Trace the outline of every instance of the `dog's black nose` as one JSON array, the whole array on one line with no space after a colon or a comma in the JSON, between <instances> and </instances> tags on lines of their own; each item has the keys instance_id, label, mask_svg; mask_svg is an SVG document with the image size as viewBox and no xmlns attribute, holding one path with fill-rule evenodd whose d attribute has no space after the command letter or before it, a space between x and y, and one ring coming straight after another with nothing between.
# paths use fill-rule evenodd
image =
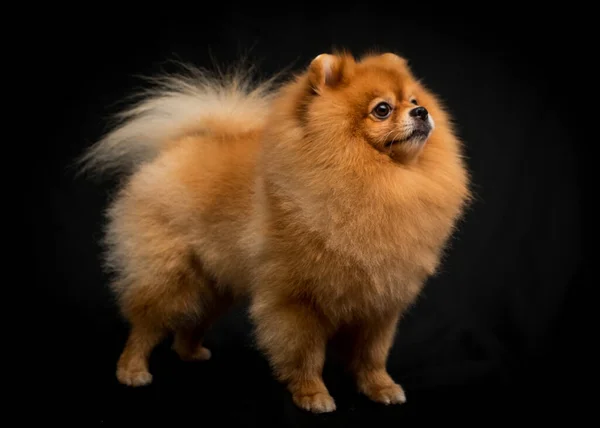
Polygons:
<instances>
[{"instance_id":1,"label":"dog's black nose","mask_svg":"<svg viewBox=\"0 0 600 428\"><path fill-rule=\"evenodd\" d=\"M428 111L423 107L416 107L410 111L410 115L413 117L417 117L423 120L426 120L428 116Z\"/></svg>"}]
</instances>

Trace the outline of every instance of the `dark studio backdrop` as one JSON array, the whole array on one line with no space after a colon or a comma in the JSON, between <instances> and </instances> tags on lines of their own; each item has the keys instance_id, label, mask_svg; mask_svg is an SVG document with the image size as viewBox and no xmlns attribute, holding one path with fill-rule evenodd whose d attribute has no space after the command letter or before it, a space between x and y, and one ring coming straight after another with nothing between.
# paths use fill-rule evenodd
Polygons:
<instances>
[{"instance_id":1,"label":"dark studio backdrop","mask_svg":"<svg viewBox=\"0 0 600 428\"><path fill-rule=\"evenodd\" d=\"M29 399L46 406L29 414L59 421L78 417L83 424L154 420L162 416L184 418L199 426L210 423L238 426L368 426L376 422L413 420L478 421L482 424L524 411L525 417L546 418L569 413L585 398L580 386L586 369L582 326L586 324L579 290L582 284L580 152L581 112L567 82L577 82L578 59L559 46L575 46L579 36L566 11L538 16L491 8L448 14L428 8L395 8L377 3L337 6L324 2L317 6L280 5L259 9L254 5L211 4L212 13L200 7L134 14L115 10L104 13L92 9L49 19L37 42L36 60L45 62L46 131L52 136L38 147L37 194L51 213L32 222L34 258L44 318L36 330L36 343L44 352L44 380ZM165 61L175 59L210 67L214 59L225 66L247 52L265 76L291 65L294 70L307 65L314 56L340 46L359 53L371 48L391 50L408 57L416 74L445 101L464 140L477 199L464 220L439 275L429 281L420 300L400 324L389 361L389 372L407 389L407 404L390 408L366 401L334 364L326 366L325 379L339 407L334 414L315 416L296 409L282 386L275 382L262 355L252 347L251 327L242 304L216 324L206 341L214 357L207 363L180 363L167 342L156 349L150 362L155 384L140 390L118 385L114 366L127 336L127 327L118 316L100 266L101 214L116 183L109 181L97 183L75 178L68 164L105 131L107 117L116 111L116 103L142 83L135 75L150 75L165 68Z\"/></svg>"}]
</instances>

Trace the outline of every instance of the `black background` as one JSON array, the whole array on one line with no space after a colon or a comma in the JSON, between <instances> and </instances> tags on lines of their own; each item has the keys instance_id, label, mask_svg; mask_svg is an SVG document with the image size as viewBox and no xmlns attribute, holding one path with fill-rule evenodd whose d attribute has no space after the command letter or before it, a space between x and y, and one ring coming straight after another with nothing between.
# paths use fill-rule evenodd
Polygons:
<instances>
[{"instance_id":1,"label":"black background","mask_svg":"<svg viewBox=\"0 0 600 428\"><path fill-rule=\"evenodd\" d=\"M45 98L42 117L48 123L29 130L40 145L33 148L38 164L31 178L35 191L29 197L38 209L32 224L37 300L45 316L35 330L36 368L43 353L43 379L30 399L45 406L28 414L58 421L76 418L86 425L176 418L196 424L303 426L362 426L380 422L477 420L484 425L503 416L536 418L579 417L586 395L581 387L586 375L586 316L582 291L581 213L582 93L577 87L584 59L574 53L586 37L580 19L563 10L529 13L492 4L480 9L443 11L418 4L391 7L382 3L342 5L325 2L303 6L295 4L266 7L219 4L188 9L162 4L157 11L130 13L119 10L52 10L31 52L40 69L36 91ZM113 373L128 330L117 315L100 266L101 213L116 182L93 182L75 178L70 163L106 129L106 119L119 107L115 104L141 84L136 75L149 75L169 67L164 62L173 58L209 68L214 60L226 65L248 52L265 76L289 66L296 70L315 56L336 47L346 47L359 54L370 48L394 51L408 57L416 74L445 101L457 123L460 136L464 139L477 198L456 236L440 274L429 282L421 299L401 323L389 361L389 372L406 388L408 403L388 408L363 399L335 364L327 364L324 377L339 408L334 414L313 416L295 408L285 390L273 380L263 357L254 349L244 304L218 322L206 340L214 359L205 363L180 363L166 342L155 350L151 362L154 384L139 390L118 385ZM38 215L41 206L50 208L50 216Z\"/></svg>"}]
</instances>

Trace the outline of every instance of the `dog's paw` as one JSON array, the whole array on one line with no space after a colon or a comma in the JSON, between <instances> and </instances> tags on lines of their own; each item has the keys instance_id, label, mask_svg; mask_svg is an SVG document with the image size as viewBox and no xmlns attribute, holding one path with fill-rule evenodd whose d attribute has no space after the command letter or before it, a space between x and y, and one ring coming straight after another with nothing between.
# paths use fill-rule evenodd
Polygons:
<instances>
[{"instance_id":1,"label":"dog's paw","mask_svg":"<svg viewBox=\"0 0 600 428\"><path fill-rule=\"evenodd\" d=\"M293 395L293 400L297 406L305 410L315 413L326 413L336 411L336 405L334 400L328 392L320 392L308 395L309 394L303 394L299 392Z\"/></svg>"},{"instance_id":2,"label":"dog's paw","mask_svg":"<svg viewBox=\"0 0 600 428\"><path fill-rule=\"evenodd\" d=\"M172 348L179 356L182 361L186 361L190 362L197 361L206 361L210 359L212 355L211 351L209 349L202 346L199 346L192 352L178 348L177 346L173 346Z\"/></svg>"},{"instance_id":3,"label":"dog's paw","mask_svg":"<svg viewBox=\"0 0 600 428\"><path fill-rule=\"evenodd\" d=\"M366 396L373 401L387 405L394 404L401 404L406 402L406 396L404 391L400 385L393 383L395 384L379 385L375 384L367 385L363 388L363 391Z\"/></svg>"},{"instance_id":4,"label":"dog's paw","mask_svg":"<svg viewBox=\"0 0 600 428\"><path fill-rule=\"evenodd\" d=\"M152 382L152 375L146 370L132 369L122 368L118 368L116 375L119 382L125 385L129 386L138 387L148 385Z\"/></svg>"},{"instance_id":5,"label":"dog's paw","mask_svg":"<svg viewBox=\"0 0 600 428\"><path fill-rule=\"evenodd\" d=\"M212 355L210 350L207 348L200 346L191 356L190 354L190 359L194 361L206 361L210 359Z\"/></svg>"}]
</instances>

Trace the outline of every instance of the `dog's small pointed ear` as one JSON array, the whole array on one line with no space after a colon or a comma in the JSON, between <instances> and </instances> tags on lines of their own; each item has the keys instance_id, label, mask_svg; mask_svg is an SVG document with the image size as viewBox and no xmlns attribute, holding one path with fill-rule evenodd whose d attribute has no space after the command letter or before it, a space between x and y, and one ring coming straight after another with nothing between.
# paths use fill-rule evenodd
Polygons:
<instances>
[{"instance_id":1,"label":"dog's small pointed ear","mask_svg":"<svg viewBox=\"0 0 600 428\"><path fill-rule=\"evenodd\" d=\"M347 55L320 54L311 61L308 72L309 83L316 92L319 92L326 87L334 87L343 81L349 74L354 64L353 58Z\"/></svg>"},{"instance_id":2,"label":"dog's small pointed ear","mask_svg":"<svg viewBox=\"0 0 600 428\"><path fill-rule=\"evenodd\" d=\"M405 58L401 56L394 53L389 52L387 53L382 54L382 57L389 62L402 67L408 67L408 60Z\"/></svg>"}]
</instances>

